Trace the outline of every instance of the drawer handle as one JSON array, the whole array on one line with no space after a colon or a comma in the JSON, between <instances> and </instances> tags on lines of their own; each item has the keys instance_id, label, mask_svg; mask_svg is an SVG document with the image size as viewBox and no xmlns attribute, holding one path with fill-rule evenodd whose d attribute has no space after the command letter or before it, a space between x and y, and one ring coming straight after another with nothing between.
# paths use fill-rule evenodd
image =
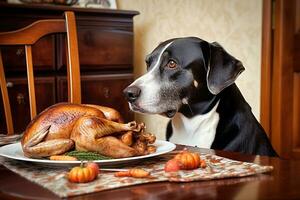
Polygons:
<instances>
[{"instance_id":1,"label":"drawer handle","mask_svg":"<svg viewBox=\"0 0 300 200\"><path fill-rule=\"evenodd\" d=\"M103 89L103 93L105 98L109 98L110 96L110 92L109 88L105 87Z\"/></svg>"},{"instance_id":2,"label":"drawer handle","mask_svg":"<svg viewBox=\"0 0 300 200\"><path fill-rule=\"evenodd\" d=\"M7 84L7 88L12 88L14 86L13 82L7 82L6 86Z\"/></svg>"},{"instance_id":3,"label":"drawer handle","mask_svg":"<svg viewBox=\"0 0 300 200\"><path fill-rule=\"evenodd\" d=\"M20 48L19 47L16 51L16 55L19 56L23 56L24 54L24 49Z\"/></svg>"},{"instance_id":4,"label":"drawer handle","mask_svg":"<svg viewBox=\"0 0 300 200\"><path fill-rule=\"evenodd\" d=\"M18 93L17 97L17 101L19 105L24 104L25 104L25 100L23 99L25 99L23 94L22 93Z\"/></svg>"}]
</instances>

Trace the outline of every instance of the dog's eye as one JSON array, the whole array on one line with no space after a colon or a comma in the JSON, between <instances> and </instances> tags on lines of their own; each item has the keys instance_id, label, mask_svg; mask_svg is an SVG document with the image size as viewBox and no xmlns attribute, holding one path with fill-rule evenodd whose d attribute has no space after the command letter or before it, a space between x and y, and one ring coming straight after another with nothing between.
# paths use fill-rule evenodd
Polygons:
<instances>
[{"instance_id":1,"label":"dog's eye","mask_svg":"<svg viewBox=\"0 0 300 200\"><path fill-rule=\"evenodd\" d=\"M173 68L177 67L177 63L173 60L170 60L167 64L168 69L169 68Z\"/></svg>"}]
</instances>

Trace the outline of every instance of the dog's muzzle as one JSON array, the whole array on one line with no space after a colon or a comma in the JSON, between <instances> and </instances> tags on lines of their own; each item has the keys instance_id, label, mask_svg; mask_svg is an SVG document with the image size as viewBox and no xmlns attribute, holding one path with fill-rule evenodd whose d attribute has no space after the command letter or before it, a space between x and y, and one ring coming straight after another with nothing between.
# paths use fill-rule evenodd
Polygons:
<instances>
[{"instance_id":1,"label":"dog's muzzle","mask_svg":"<svg viewBox=\"0 0 300 200\"><path fill-rule=\"evenodd\" d=\"M140 95L141 93L141 89L139 87L135 86L131 86L127 87L127 88L123 90L123 92L127 101L130 103L132 103L136 101Z\"/></svg>"}]
</instances>

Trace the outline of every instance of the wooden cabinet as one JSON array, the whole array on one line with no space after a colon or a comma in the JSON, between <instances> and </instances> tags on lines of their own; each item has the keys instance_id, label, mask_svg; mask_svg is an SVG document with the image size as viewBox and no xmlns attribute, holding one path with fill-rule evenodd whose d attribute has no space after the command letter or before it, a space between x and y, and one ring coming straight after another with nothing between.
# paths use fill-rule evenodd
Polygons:
<instances>
[{"instance_id":1,"label":"wooden cabinet","mask_svg":"<svg viewBox=\"0 0 300 200\"><path fill-rule=\"evenodd\" d=\"M133 113L130 112L126 101L123 96L123 89L129 85L133 79L133 17L139 12L131 11L76 8L64 6L18 5L12 5L0 3L0 31L11 31L25 26L39 19L52 18L62 18L64 10L73 10L76 16L81 76L82 99L82 103L95 104L112 107L120 111L126 122L133 119ZM62 34L53 34L42 38L33 46L33 59L37 104L37 111L39 112L51 105L60 102L67 101L66 63L65 36ZM19 46L1 46L2 55L7 79L7 84L12 111L14 124L16 133L22 132L30 121L29 107L24 48ZM2 99L0 99L0 133L5 133L6 131Z\"/></svg>"},{"instance_id":2,"label":"wooden cabinet","mask_svg":"<svg viewBox=\"0 0 300 200\"><path fill-rule=\"evenodd\" d=\"M120 112L124 118L128 120L133 118L133 113L129 111L128 103L124 100L123 93L123 89L127 87L129 83L133 80L131 74L108 74L106 75L82 75L81 78L82 102L86 103L106 106L114 108ZM67 101L67 84L66 77L58 77L57 82L57 87L58 101Z\"/></svg>"},{"instance_id":3,"label":"wooden cabinet","mask_svg":"<svg viewBox=\"0 0 300 200\"><path fill-rule=\"evenodd\" d=\"M23 78L8 78L7 80L8 92L11 106L13 121L15 128L19 133L23 130L30 121L29 98L27 82L27 78L21 77ZM56 102L56 98L55 77L50 76L48 77L41 77L39 76L35 78L35 85L37 105L37 112L40 113L43 109L48 107ZM1 112L0 119L1 123L0 124L0 132L6 131L6 127L4 115L4 111L3 104L1 98L0 109L0 114Z\"/></svg>"},{"instance_id":4,"label":"wooden cabinet","mask_svg":"<svg viewBox=\"0 0 300 200\"><path fill-rule=\"evenodd\" d=\"M78 31L79 53L81 68L82 71L91 70L132 70L133 46L133 35L132 30L119 30L111 29L111 27L101 27L101 29L97 28L97 24L90 24L88 27L89 22L83 21L78 25ZM60 42L61 46L59 47L61 52L66 52L65 48L64 39L63 37L59 37ZM59 69L65 69L66 63L66 57L65 55L61 58L62 62L58 66ZM86 26L80 26L81 23Z\"/></svg>"},{"instance_id":5,"label":"wooden cabinet","mask_svg":"<svg viewBox=\"0 0 300 200\"><path fill-rule=\"evenodd\" d=\"M122 68L127 68L131 65L133 54L133 36L131 31L119 30L120 31L112 30L107 28L99 30L90 28L85 28L78 32L78 37L81 44L79 51L79 54L84 68L94 68L98 65L107 66L118 66ZM101 51L93 51L93 48L101 49ZM118 57L114 56L115 54L119 55Z\"/></svg>"},{"instance_id":6,"label":"wooden cabinet","mask_svg":"<svg viewBox=\"0 0 300 200\"><path fill-rule=\"evenodd\" d=\"M33 62L35 67L35 71L50 70L54 70L55 65L54 64L54 55L55 51L54 42L54 36L49 36L41 39L32 47L33 55L32 54ZM25 50L24 46L2 46L1 49L3 59L3 63L5 67L5 72L26 72L25 64ZM4 27L0 27L2 32ZM1 18L0 20L0 25L1 23Z\"/></svg>"}]
</instances>

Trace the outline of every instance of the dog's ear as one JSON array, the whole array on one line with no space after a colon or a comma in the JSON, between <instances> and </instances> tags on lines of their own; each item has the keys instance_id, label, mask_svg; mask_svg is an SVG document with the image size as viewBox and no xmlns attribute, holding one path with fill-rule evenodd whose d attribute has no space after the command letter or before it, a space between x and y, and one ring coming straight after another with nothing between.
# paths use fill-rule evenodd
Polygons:
<instances>
[{"instance_id":1,"label":"dog's ear","mask_svg":"<svg viewBox=\"0 0 300 200\"><path fill-rule=\"evenodd\" d=\"M216 42L212 42L214 43L209 44L210 54L207 67L207 85L209 90L212 94L216 95L222 91L224 89L234 83L234 82L241 72L242 73L245 69L240 61L236 59L224 50L225 49Z\"/></svg>"}]
</instances>

